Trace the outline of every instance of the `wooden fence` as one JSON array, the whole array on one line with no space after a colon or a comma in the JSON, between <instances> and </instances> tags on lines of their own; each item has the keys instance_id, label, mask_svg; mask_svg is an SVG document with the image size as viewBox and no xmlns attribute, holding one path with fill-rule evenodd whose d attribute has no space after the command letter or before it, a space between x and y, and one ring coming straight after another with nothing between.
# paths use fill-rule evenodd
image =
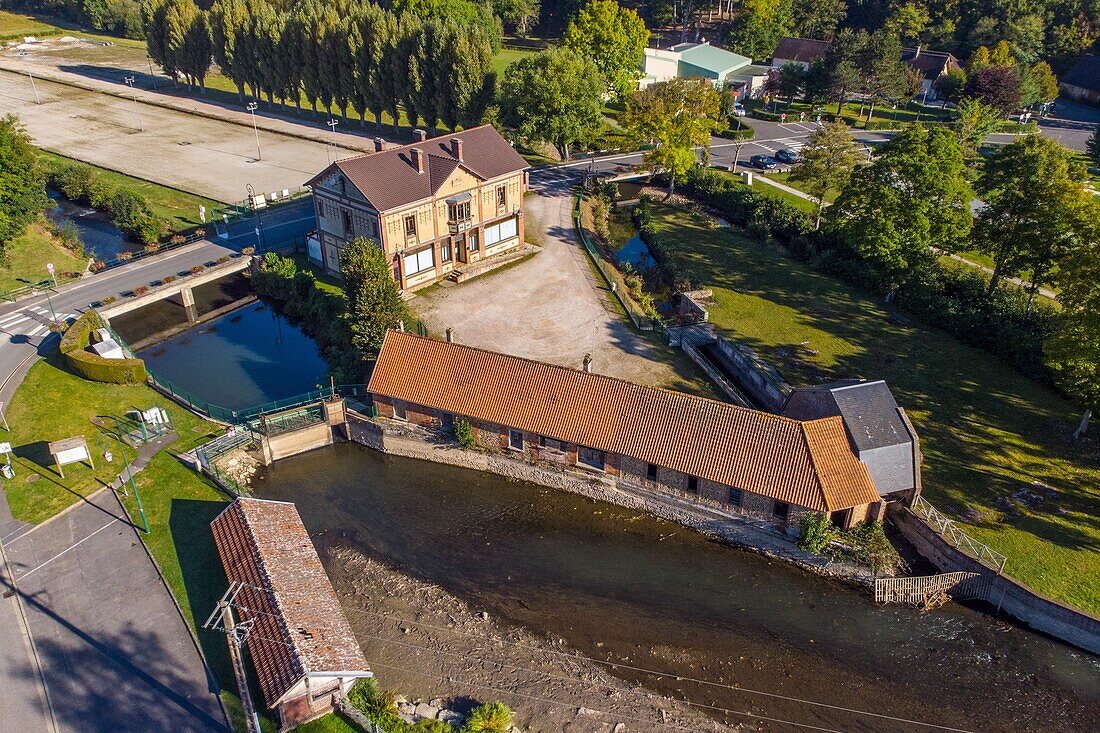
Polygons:
<instances>
[{"instance_id":1,"label":"wooden fence","mask_svg":"<svg viewBox=\"0 0 1100 733\"><path fill-rule=\"evenodd\" d=\"M875 602L880 603L898 603L909 605L924 606L946 595L958 600L975 599L987 599L989 580L979 573L967 572L953 572L928 576L892 578L875 578Z\"/></svg>"}]
</instances>

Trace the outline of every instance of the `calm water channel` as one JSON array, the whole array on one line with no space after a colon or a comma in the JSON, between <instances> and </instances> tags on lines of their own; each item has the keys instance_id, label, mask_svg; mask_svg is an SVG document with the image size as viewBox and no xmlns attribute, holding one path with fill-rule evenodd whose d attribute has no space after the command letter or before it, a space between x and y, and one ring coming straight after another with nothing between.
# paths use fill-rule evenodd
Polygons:
<instances>
[{"instance_id":1,"label":"calm water channel","mask_svg":"<svg viewBox=\"0 0 1100 733\"><path fill-rule=\"evenodd\" d=\"M776 562L711 541L680 526L570 494L462 469L383 455L355 445L339 445L272 465L254 487L266 498L294 501L318 544L341 543L439 586L499 619L560 639L588 656L759 692L755 693L618 669L617 674L664 693L702 703L841 731L927 731L948 728L972 731L1100 731L1100 659L954 604L930 614L894 607L875 607L866 595ZM904 719L899 720L806 704L807 700ZM797 730L796 726L768 723L764 730ZM769 697L760 692L788 696L802 701Z\"/></svg>"},{"instance_id":2,"label":"calm water channel","mask_svg":"<svg viewBox=\"0 0 1100 733\"><path fill-rule=\"evenodd\" d=\"M55 224L62 225L71 222L76 228L84 245L87 256L103 260L115 259L123 251L136 251L141 249L141 245L128 241L123 232L114 225L109 214L76 204L67 199L58 192L51 189L48 193L57 206L46 213Z\"/></svg>"},{"instance_id":3,"label":"calm water channel","mask_svg":"<svg viewBox=\"0 0 1100 733\"><path fill-rule=\"evenodd\" d=\"M175 337L138 352L148 368L157 378L210 403L229 409L242 409L316 390L318 384L327 383L328 367L311 338L263 303L253 303L195 327ZM137 332L143 324L133 322L130 333ZM133 340L126 329L120 329L121 335L129 341ZM159 318L159 314L149 312L148 317Z\"/></svg>"}]
</instances>

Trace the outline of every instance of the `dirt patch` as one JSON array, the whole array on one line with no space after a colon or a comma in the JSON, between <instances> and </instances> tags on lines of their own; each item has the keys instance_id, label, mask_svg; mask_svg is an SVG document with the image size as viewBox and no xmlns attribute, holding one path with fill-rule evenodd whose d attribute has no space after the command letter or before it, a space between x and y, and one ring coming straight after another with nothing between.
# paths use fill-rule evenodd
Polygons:
<instances>
[{"instance_id":1,"label":"dirt patch","mask_svg":"<svg viewBox=\"0 0 1100 733\"><path fill-rule=\"evenodd\" d=\"M501 700L516 712L516 724L525 730L568 733L648 731L661 724L698 730L752 730L756 728L723 726L693 707L629 684L609 674L604 667L576 655L559 640L544 638L500 623L438 587L404 575L337 542L324 550L327 569L358 639L383 687L397 690L411 701L437 701L459 709L473 702Z\"/></svg>"}]
</instances>

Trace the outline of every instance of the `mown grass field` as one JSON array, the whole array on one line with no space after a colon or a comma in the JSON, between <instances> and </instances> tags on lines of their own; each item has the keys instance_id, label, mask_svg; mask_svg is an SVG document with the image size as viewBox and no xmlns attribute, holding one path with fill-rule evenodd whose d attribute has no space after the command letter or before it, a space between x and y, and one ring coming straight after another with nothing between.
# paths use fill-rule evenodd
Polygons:
<instances>
[{"instance_id":1,"label":"mown grass field","mask_svg":"<svg viewBox=\"0 0 1100 733\"><path fill-rule=\"evenodd\" d=\"M738 231L714 226L699 215L654 203L655 218L676 255L704 274L704 286L714 290L711 320L729 336L758 349L795 387L849 377L885 378L918 429L924 454L924 494L935 506L957 517L971 511L967 532L1008 556L1007 572L1046 595L1096 614L1100 608L1100 440L1075 443L1070 436L1078 421L1078 409L1049 389L1030 381L986 353L963 344L946 333L913 323L901 326L873 297L795 262L774 246L758 243ZM1019 500L1027 491L1044 497L1033 508ZM1051 487L1051 491L1035 488L1033 481Z\"/></svg>"},{"instance_id":2,"label":"mown grass field","mask_svg":"<svg viewBox=\"0 0 1100 733\"><path fill-rule=\"evenodd\" d=\"M0 10L0 40L21 40L25 37L30 36L40 37L60 34L65 29L32 15L4 10Z\"/></svg>"},{"instance_id":3,"label":"mown grass field","mask_svg":"<svg viewBox=\"0 0 1100 733\"><path fill-rule=\"evenodd\" d=\"M60 277L61 273L72 272L84 272L86 261L70 250L62 246L46 227L44 221L40 220L30 224L24 233L6 244L0 264L0 292L5 292L49 279L49 274L46 268L46 263L52 263Z\"/></svg>"}]
</instances>

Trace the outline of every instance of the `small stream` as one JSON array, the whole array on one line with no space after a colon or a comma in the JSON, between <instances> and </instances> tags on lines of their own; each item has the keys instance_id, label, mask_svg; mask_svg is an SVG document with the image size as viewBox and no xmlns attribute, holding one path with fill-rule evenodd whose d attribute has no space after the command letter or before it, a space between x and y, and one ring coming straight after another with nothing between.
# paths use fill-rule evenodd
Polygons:
<instances>
[{"instance_id":1,"label":"small stream","mask_svg":"<svg viewBox=\"0 0 1100 733\"><path fill-rule=\"evenodd\" d=\"M498 619L564 642L587 656L668 673L660 677L619 667L615 674L659 692L713 706L755 713L834 731L933 731L917 720L969 731L1094 731L1100 729L1100 659L954 603L930 614L899 607L876 607L866 594L800 571L791 566L709 540L694 531L637 512L493 475L378 453L345 443L275 463L252 486L261 497L295 502L324 559L326 546L347 546L438 586ZM789 731L795 726L755 722L760 730ZM875 717L842 708L893 716ZM806 699L839 707L809 705ZM758 693L734 691L736 685ZM687 681L689 677L720 685Z\"/></svg>"},{"instance_id":2,"label":"small stream","mask_svg":"<svg viewBox=\"0 0 1100 733\"><path fill-rule=\"evenodd\" d=\"M57 190L49 189L48 194L56 206L47 212L48 219L60 226L70 222L75 226L84 245L86 256L101 260L110 260L116 258L123 252L135 252L143 249L139 243L129 241L121 230L115 226L109 214L77 204L67 199Z\"/></svg>"}]
</instances>

